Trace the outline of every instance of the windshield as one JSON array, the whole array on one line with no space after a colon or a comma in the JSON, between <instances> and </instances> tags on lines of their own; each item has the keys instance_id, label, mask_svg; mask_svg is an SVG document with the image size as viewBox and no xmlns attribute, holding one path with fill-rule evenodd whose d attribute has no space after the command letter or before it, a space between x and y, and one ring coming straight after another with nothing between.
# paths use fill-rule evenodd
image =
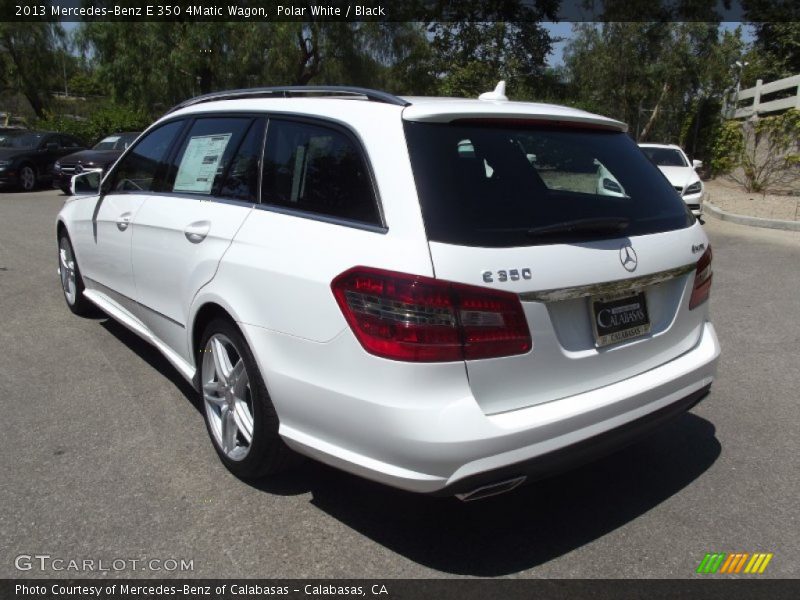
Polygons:
<instances>
[{"instance_id":1,"label":"windshield","mask_svg":"<svg viewBox=\"0 0 800 600\"><path fill-rule=\"evenodd\" d=\"M8 132L0 134L0 147L7 148L32 148L37 147L40 140L43 134L27 132L15 132L11 133Z\"/></svg>"},{"instance_id":2,"label":"windshield","mask_svg":"<svg viewBox=\"0 0 800 600\"><path fill-rule=\"evenodd\" d=\"M405 127L411 160L429 240L471 246L496 247L524 246L545 243L568 243L615 237L641 235L688 227L693 221L685 205L657 168L652 165L625 133L598 130L498 124L439 124L406 122Z\"/></svg>"},{"instance_id":3,"label":"windshield","mask_svg":"<svg viewBox=\"0 0 800 600\"><path fill-rule=\"evenodd\" d=\"M650 160L657 166L672 167L686 167L688 165L682 153L676 149L647 147L640 148Z\"/></svg>"},{"instance_id":4,"label":"windshield","mask_svg":"<svg viewBox=\"0 0 800 600\"><path fill-rule=\"evenodd\" d=\"M92 149L96 150L116 150L123 151L138 137L139 133L124 133L106 137L95 145Z\"/></svg>"}]
</instances>

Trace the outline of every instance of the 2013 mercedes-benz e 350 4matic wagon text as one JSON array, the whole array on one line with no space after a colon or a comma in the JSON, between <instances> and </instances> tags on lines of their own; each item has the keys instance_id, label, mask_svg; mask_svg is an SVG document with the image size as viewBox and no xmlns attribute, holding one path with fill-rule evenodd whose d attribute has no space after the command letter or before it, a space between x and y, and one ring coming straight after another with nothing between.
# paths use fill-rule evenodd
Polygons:
<instances>
[{"instance_id":1,"label":"2013 mercedes-benz e 350 4matic wagon text","mask_svg":"<svg viewBox=\"0 0 800 600\"><path fill-rule=\"evenodd\" d=\"M80 315L93 304L156 346L201 395L209 435L224 465L241 478L256 478L285 468L296 452L397 488L473 499L509 490L523 481L612 449L702 399L713 379L720 348L708 312L712 254L706 234L674 190L615 120L565 107L507 101L503 84L476 100L404 97L358 88L267 88L216 93L184 102L151 126L98 183L97 173L78 176L57 222L60 277L68 307Z\"/></svg>"}]
</instances>

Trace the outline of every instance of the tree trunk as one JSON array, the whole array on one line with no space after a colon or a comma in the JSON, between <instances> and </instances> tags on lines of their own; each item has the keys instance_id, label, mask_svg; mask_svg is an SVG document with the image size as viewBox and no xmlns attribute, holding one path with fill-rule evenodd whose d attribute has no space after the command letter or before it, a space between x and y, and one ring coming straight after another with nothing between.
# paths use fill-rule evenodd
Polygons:
<instances>
[{"instance_id":1,"label":"tree trunk","mask_svg":"<svg viewBox=\"0 0 800 600\"><path fill-rule=\"evenodd\" d=\"M658 100L649 119L642 132L640 137L640 141L645 141L652 127L655 123L659 113L660 106L669 90L670 87L669 82L665 82Z\"/></svg>"}]
</instances>

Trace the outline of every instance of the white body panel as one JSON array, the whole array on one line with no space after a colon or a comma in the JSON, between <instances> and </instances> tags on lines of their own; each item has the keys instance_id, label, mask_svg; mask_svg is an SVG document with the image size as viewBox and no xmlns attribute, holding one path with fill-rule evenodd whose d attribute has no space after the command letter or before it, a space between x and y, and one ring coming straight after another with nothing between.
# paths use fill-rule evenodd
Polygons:
<instances>
[{"instance_id":1,"label":"white body panel","mask_svg":"<svg viewBox=\"0 0 800 600\"><path fill-rule=\"evenodd\" d=\"M421 100L407 107L358 100L295 98L230 100L197 104L175 114L254 112L316 116L346 125L361 142L369 161L386 227L364 226L261 205L153 194L110 194L98 205L97 197L70 198L58 218L73 240L77 260L87 279L87 298L152 344L191 382L196 370L194 340L197 314L212 303L236 321L257 361L280 420L280 435L295 450L365 477L413 491L436 492L463 479L562 449L664 408L711 384L720 350L706 305L688 311L693 271L646 288L652 328L648 335L600 349L594 346L586 298L547 301L525 300L525 294L635 278L693 264L708 241L700 225L653 235L580 243L492 249L428 242L406 144L402 119L439 122L472 117L526 118L592 124L623 131L625 124L570 108L500 102ZM368 353L357 339L333 296L331 280L358 265L520 293L534 348L527 354L482 360L421 363L385 359ZM482 271L530 268L530 280L484 283ZM620 247L630 242L639 257L635 272L625 271L620 261ZM115 222L128 211L131 224L120 232ZM202 240L188 240L186 230L204 230Z\"/></svg>"},{"instance_id":2,"label":"white body panel","mask_svg":"<svg viewBox=\"0 0 800 600\"><path fill-rule=\"evenodd\" d=\"M474 399L461 363L417 365L385 360L366 354L348 330L324 345L250 326L242 328L261 365L274 397L280 398L281 434L293 448L334 466L383 483L418 492L434 492L472 475L540 456L581 441L662 408L710 384L715 374L719 348L713 326L706 322L695 346L678 358L642 374L617 383L536 406L492 416L484 413Z\"/></svg>"},{"instance_id":3,"label":"white body panel","mask_svg":"<svg viewBox=\"0 0 800 600\"><path fill-rule=\"evenodd\" d=\"M85 256L82 267L84 276L114 291L120 296L119 301L130 311L133 305L127 301L135 297L135 289L131 259L132 222L144 203L145 197L140 195L120 194L110 194L105 196L91 212L85 211L82 216L89 219L82 223L80 229L81 233L76 241L80 249L76 249L77 254Z\"/></svg>"},{"instance_id":4,"label":"white body panel","mask_svg":"<svg viewBox=\"0 0 800 600\"><path fill-rule=\"evenodd\" d=\"M136 216L132 241L132 263L135 276L135 299L139 306L139 317L157 338L161 339L187 361L192 361L186 332L189 321L189 310L196 293L213 278L221 258L230 245L234 236L252 209L248 207L189 198L151 195Z\"/></svg>"},{"instance_id":5,"label":"white body panel","mask_svg":"<svg viewBox=\"0 0 800 600\"><path fill-rule=\"evenodd\" d=\"M708 316L704 307L690 311L688 307L694 276L693 272L644 288L652 330L648 335L605 348L596 348L588 296L549 302L522 302L533 340L533 351L523 355L467 362L471 389L482 409L489 414L514 410L595 389L638 374L674 359L696 345ZM533 279L482 284L522 294L631 279L667 271L696 262L698 255L692 253L692 247L707 246L707 236L698 222L691 228L646 236L573 244L491 249L461 247L431 242L431 253L437 276L448 280L475 285L481 281L481 273L509 267L530 268ZM620 260L620 249L630 244L638 256L638 266L634 272L625 271Z\"/></svg>"}]
</instances>

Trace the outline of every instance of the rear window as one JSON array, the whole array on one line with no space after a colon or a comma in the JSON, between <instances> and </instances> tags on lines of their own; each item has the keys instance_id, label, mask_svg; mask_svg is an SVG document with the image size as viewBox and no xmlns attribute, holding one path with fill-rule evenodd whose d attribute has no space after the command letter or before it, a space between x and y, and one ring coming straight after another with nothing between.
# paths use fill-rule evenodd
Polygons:
<instances>
[{"instance_id":1,"label":"rear window","mask_svg":"<svg viewBox=\"0 0 800 600\"><path fill-rule=\"evenodd\" d=\"M668 182L625 133L597 130L498 124L435 124L406 122L405 127L410 156L429 240L468 246L508 247L555 243L568 243L654 233L683 228L692 224L694 219Z\"/></svg>"}]
</instances>

